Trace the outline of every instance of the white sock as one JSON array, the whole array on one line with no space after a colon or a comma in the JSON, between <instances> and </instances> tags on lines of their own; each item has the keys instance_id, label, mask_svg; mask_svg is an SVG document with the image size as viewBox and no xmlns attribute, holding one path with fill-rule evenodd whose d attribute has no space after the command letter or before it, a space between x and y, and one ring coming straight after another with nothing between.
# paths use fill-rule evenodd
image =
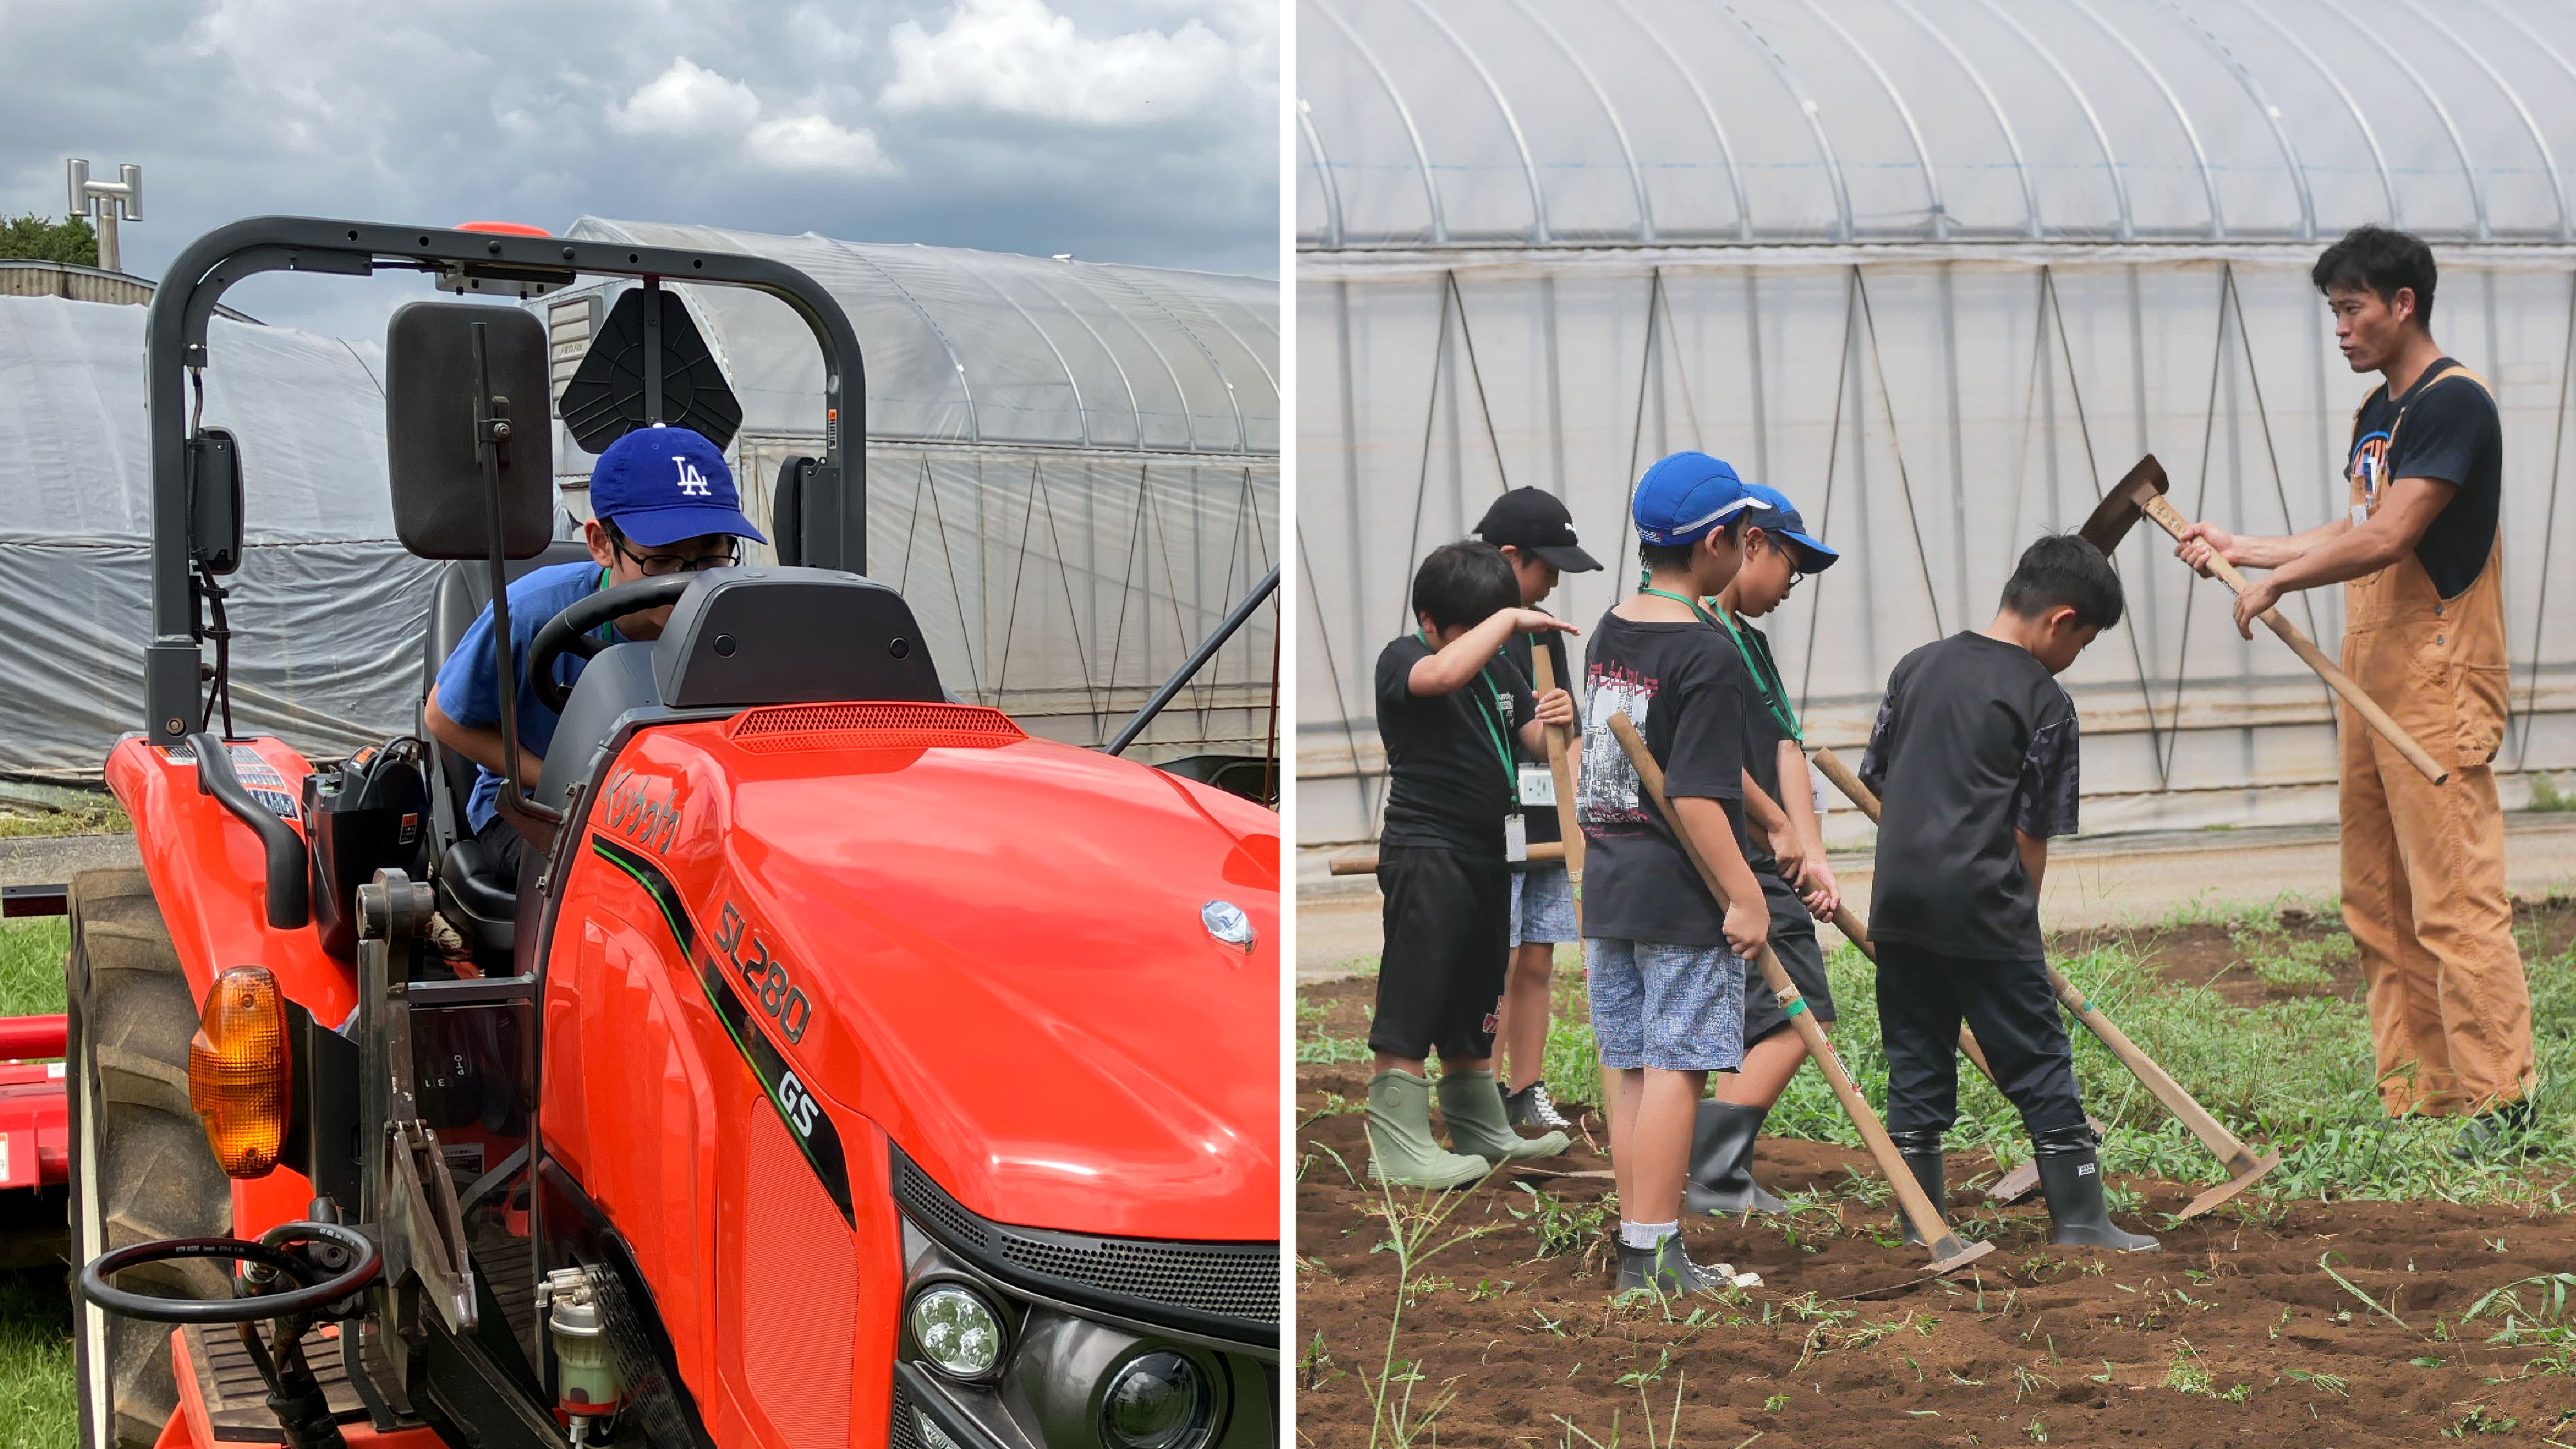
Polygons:
<instances>
[{"instance_id":1,"label":"white sock","mask_svg":"<svg viewBox=\"0 0 2576 1449\"><path fill-rule=\"evenodd\" d=\"M1621 1241L1624 1246L1634 1249L1653 1249L1665 1239L1678 1234L1678 1221L1661 1223L1639 1223L1622 1219L1620 1226Z\"/></svg>"}]
</instances>

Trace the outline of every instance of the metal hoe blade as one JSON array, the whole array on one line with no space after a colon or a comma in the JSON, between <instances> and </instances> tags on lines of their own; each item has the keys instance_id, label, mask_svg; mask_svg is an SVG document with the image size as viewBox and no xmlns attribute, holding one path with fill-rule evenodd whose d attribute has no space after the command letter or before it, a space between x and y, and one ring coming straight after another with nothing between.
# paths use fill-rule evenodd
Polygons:
<instances>
[{"instance_id":1,"label":"metal hoe blade","mask_svg":"<svg viewBox=\"0 0 2576 1449\"><path fill-rule=\"evenodd\" d=\"M2269 1154L2255 1159L2232 1179L2200 1194L2177 1217L2178 1221L2201 1215L2228 1201L2275 1170L2282 1163L2279 1154Z\"/></svg>"}]
</instances>

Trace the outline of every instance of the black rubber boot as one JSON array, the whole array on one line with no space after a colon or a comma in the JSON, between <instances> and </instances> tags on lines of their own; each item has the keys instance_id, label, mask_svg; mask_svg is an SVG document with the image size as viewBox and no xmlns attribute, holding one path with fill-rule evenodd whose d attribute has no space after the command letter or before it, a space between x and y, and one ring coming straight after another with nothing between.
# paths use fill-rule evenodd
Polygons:
<instances>
[{"instance_id":1,"label":"black rubber boot","mask_svg":"<svg viewBox=\"0 0 2576 1449\"><path fill-rule=\"evenodd\" d=\"M2528 1151L2537 1144L2532 1140L2537 1115L2528 1099L2500 1105L2468 1118L2450 1154L2457 1160L2474 1161Z\"/></svg>"},{"instance_id":2,"label":"black rubber boot","mask_svg":"<svg viewBox=\"0 0 2576 1449\"><path fill-rule=\"evenodd\" d=\"M2052 1221L2050 1239L2053 1244L2111 1249L2125 1252L2159 1252L2161 1243L2154 1237L2126 1232L2112 1223L2106 1210L2105 1189L2090 1128L2081 1125L2033 1139L2041 1186Z\"/></svg>"},{"instance_id":3,"label":"black rubber boot","mask_svg":"<svg viewBox=\"0 0 2576 1449\"><path fill-rule=\"evenodd\" d=\"M1758 1185L1752 1174L1753 1149L1768 1108L1704 1100L1698 1104L1689 1177L1684 1198L1684 1212L1736 1217L1749 1212L1784 1213L1787 1204Z\"/></svg>"},{"instance_id":4,"label":"black rubber boot","mask_svg":"<svg viewBox=\"0 0 2576 1449\"><path fill-rule=\"evenodd\" d=\"M1632 1248L1621 1240L1616 1247L1617 1273L1614 1294L1646 1289L1664 1297L1694 1292L1714 1293L1727 1284L1712 1270L1689 1260L1679 1233L1664 1238L1653 1248Z\"/></svg>"},{"instance_id":5,"label":"black rubber boot","mask_svg":"<svg viewBox=\"0 0 2576 1449\"><path fill-rule=\"evenodd\" d=\"M1939 1131L1916 1130L1891 1133L1891 1140L1935 1210L1946 1221L1946 1164ZM1900 1207L1898 1216L1904 1242L1912 1246L1923 1246L1923 1240Z\"/></svg>"}]
</instances>

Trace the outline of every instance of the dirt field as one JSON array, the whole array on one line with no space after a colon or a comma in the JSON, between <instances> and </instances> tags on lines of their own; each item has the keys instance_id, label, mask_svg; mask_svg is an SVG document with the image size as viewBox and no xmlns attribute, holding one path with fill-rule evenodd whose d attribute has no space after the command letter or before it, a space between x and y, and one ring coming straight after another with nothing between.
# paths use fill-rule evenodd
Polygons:
<instances>
[{"instance_id":1,"label":"dirt field","mask_svg":"<svg viewBox=\"0 0 2576 1449\"><path fill-rule=\"evenodd\" d=\"M2556 1210L2571 1173L2555 1151L2532 1161L2500 1194L2495 1179L2444 1186L2477 1202L2281 1199L2252 1195L2179 1226L2169 1218L2208 1183L2115 1175L2122 1219L2160 1233L2165 1252L2136 1258L2050 1249L2038 1200L1996 1209L1976 1189L1999 1175L1989 1152L1951 1153L1953 1219L1999 1250L1952 1279L1926 1279L1919 1252L1897 1242L1889 1193L1856 1149L1765 1137L1757 1170L1794 1205L1789 1217L1691 1223L1692 1254L1762 1275L1762 1285L1711 1301L1609 1300L1607 1161L1589 1147L1458 1195L1380 1194L1364 1183L1366 1063L1340 1060L1300 1066L1297 1421L1302 1444L1422 1443L1635 1446L2060 1444L2414 1446L2449 1440L2576 1447L2576 1217ZM2285 918L2187 924L2061 941L2066 952L2128 951L2181 995L2204 986L2255 1023L2321 1006L2348 1012L2358 979L2336 925L2292 912ZM1365 1035L1370 981L1315 987L1303 999L1301 1056L1334 1056L1331 1043ZM2522 914L2535 977L2567 966L2576 907L2557 899ZM1411 1282L1392 1351L1399 1237L1405 1238ZM2322 1146L2360 1160L2366 1124ZM1371 1429L1381 1381L1389 1414ZM2289 1036L2252 1049L2298 1050Z\"/></svg>"}]
</instances>

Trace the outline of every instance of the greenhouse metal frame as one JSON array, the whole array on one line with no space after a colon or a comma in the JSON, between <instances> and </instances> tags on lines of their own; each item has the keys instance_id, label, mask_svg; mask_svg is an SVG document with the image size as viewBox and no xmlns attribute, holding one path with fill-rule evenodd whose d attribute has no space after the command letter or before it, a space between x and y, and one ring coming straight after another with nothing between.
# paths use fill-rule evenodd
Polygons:
<instances>
[{"instance_id":1,"label":"greenhouse metal frame","mask_svg":"<svg viewBox=\"0 0 2576 1449\"><path fill-rule=\"evenodd\" d=\"M2377 381L2345 370L2306 272L2324 243L2354 224L2395 222L2432 241L2442 269L2434 332L2495 387L2508 443L2504 524L2513 721L2497 767L2510 803L2576 762L2576 634L2549 628L2576 320L2576 239L2560 157L2576 157L2576 110L2531 105L2576 81L2576 15L2482 0L2437 13L2415 0L2177 0L2116 12L2091 0L1973 0L1934 11L1918 0L1301 1L1299 131L1301 845L1331 846L1372 836L1383 796L1369 685L1377 647L1410 624L1403 592L1420 553L1464 532L1503 486L1558 491L1609 569L1568 579L1548 606L1586 627L1629 581L1628 487L1646 461L1700 446L1787 490L1848 561L1802 586L1770 625L1816 744L1858 746L1889 667L1938 633L1982 624L2018 549L2041 529L2072 527L2141 453L2161 457L2184 512L2254 533L2315 526L2343 508L2340 467L2351 410ZM2323 687L2271 638L2236 639L2223 586L2191 577L2152 528L2118 551L2131 614L2065 677L2084 712L2087 831L2306 822L2334 817L2334 722ZM2341 590L2314 589L2284 606L2331 650L2340 632ZM2404 54L2371 43L2373 25L2423 33Z\"/></svg>"}]
</instances>

